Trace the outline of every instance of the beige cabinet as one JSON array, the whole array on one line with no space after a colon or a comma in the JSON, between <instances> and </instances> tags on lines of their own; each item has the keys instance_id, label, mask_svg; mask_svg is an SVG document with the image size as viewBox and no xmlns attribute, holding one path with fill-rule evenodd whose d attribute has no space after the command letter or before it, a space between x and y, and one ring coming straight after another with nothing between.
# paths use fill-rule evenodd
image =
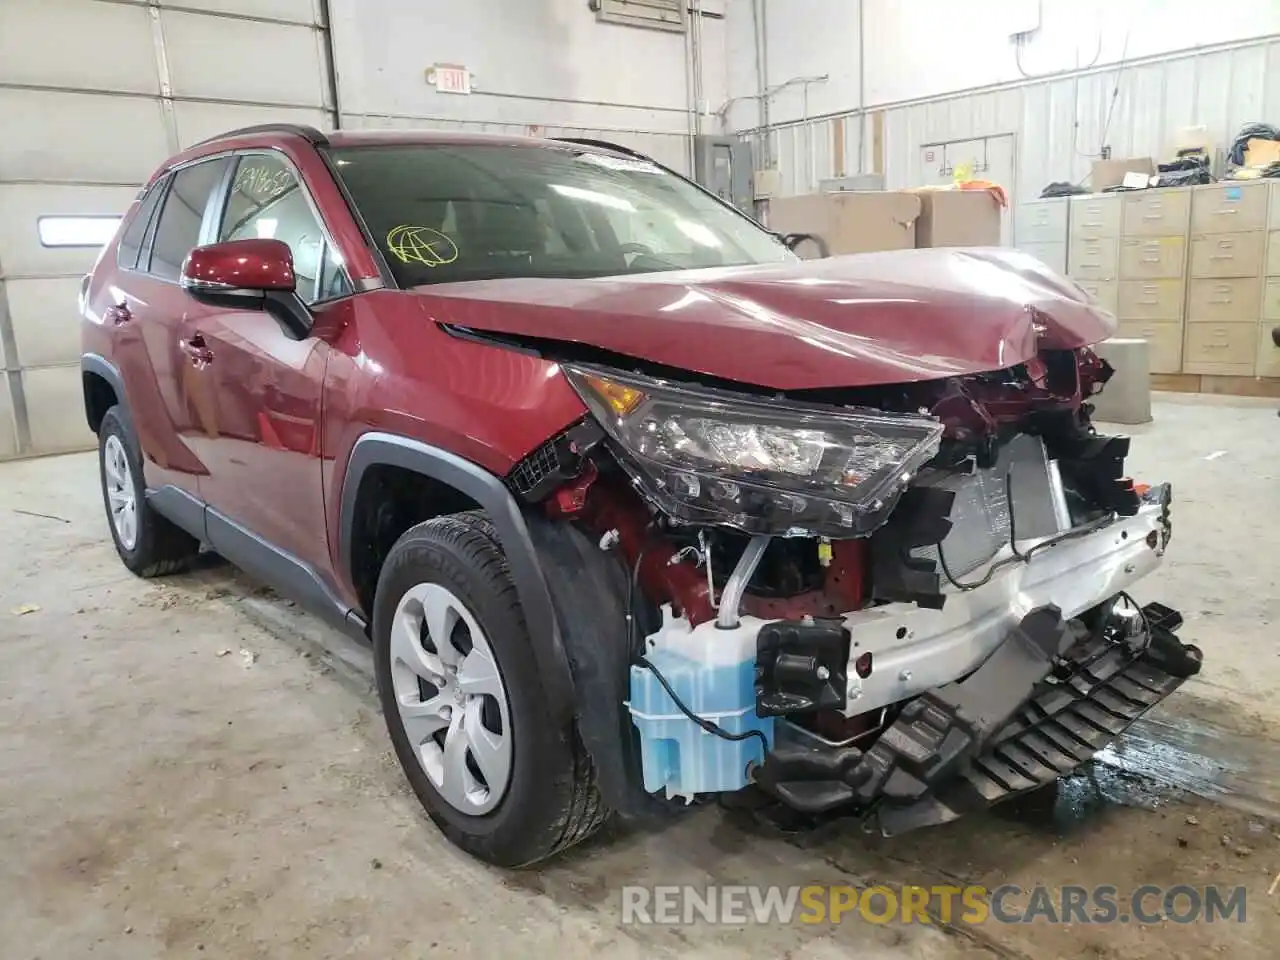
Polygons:
<instances>
[{"instance_id":1,"label":"beige cabinet","mask_svg":"<svg viewBox=\"0 0 1280 960\"><path fill-rule=\"evenodd\" d=\"M1118 267L1117 256L1118 244L1115 238L1081 238L1073 237L1070 243L1068 261L1070 275L1075 279L1106 280L1117 278Z\"/></svg>"},{"instance_id":2,"label":"beige cabinet","mask_svg":"<svg viewBox=\"0 0 1280 960\"><path fill-rule=\"evenodd\" d=\"M1178 373L1181 367L1183 344L1183 325L1180 320L1126 320L1119 321L1117 337L1145 339L1148 343L1148 360L1150 373Z\"/></svg>"},{"instance_id":3,"label":"beige cabinet","mask_svg":"<svg viewBox=\"0 0 1280 960\"><path fill-rule=\"evenodd\" d=\"M1264 321L1275 321L1280 322L1280 277L1268 277L1265 282L1263 297L1262 317Z\"/></svg>"},{"instance_id":4,"label":"beige cabinet","mask_svg":"<svg viewBox=\"0 0 1280 960\"><path fill-rule=\"evenodd\" d=\"M1119 268L1120 279L1176 279L1183 276L1186 253L1185 237L1170 236L1155 238L1126 238L1121 242Z\"/></svg>"},{"instance_id":5,"label":"beige cabinet","mask_svg":"<svg viewBox=\"0 0 1280 960\"><path fill-rule=\"evenodd\" d=\"M1068 236L1068 202L1066 198L1047 198L1022 204L1018 207L1015 217L1015 238L1018 249L1025 249L1025 244L1054 243L1065 243Z\"/></svg>"},{"instance_id":6,"label":"beige cabinet","mask_svg":"<svg viewBox=\"0 0 1280 960\"><path fill-rule=\"evenodd\" d=\"M1236 277L1253 277L1261 275L1266 234L1260 230L1250 232L1197 235L1192 238L1191 263L1191 276L1198 278Z\"/></svg>"},{"instance_id":7,"label":"beige cabinet","mask_svg":"<svg viewBox=\"0 0 1280 960\"><path fill-rule=\"evenodd\" d=\"M1240 376L1254 376L1259 325L1256 321L1223 323L1187 323L1186 328L1183 368L1185 372L1209 375Z\"/></svg>"},{"instance_id":8,"label":"beige cabinet","mask_svg":"<svg viewBox=\"0 0 1280 960\"><path fill-rule=\"evenodd\" d=\"M1048 241L1031 241L1025 242L1019 241L1018 248L1023 252L1038 259L1057 273L1065 275L1067 271L1067 244L1065 239L1054 242Z\"/></svg>"},{"instance_id":9,"label":"beige cabinet","mask_svg":"<svg viewBox=\"0 0 1280 960\"><path fill-rule=\"evenodd\" d=\"M1266 243L1267 248L1264 271L1267 276L1280 276L1280 230L1269 231Z\"/></svg>"},{"instance_id":10,"label":"beige cabinet","mask_svg":"<svg viewBox=\"0 0 1280 960\"><path fill-rule=\"evenodd\" d=\"M1262 323L1259 328L1256 356L1256 376L1263 377L1280 377L1280 347L1275 344L1272 334L1274 324Z\"/></svg>"},{"instance_id":11,"label":"beige cabinet","mask_svg":"<svg viewBox=\"0 0 1280 960\"><path fill-rule=\"evenodd\" d=\"M1119 194L1114 193L1071 197L1070 202L1070 233L1073 238L1114 238L1119 235L1122 215Z\"/></svg>"},{"instance_id":12,"label":"beige cabinet","mask_svg":"<svg viewBox=\"0 0 1280 960\"><path fill-rule=\"evenodd\" d=\"M1271 330L1280 325L1280 182L1227 181L1187 188L1163 188L1072 198L1069 204L1067 255L1070 276L1118 320L1117 336L1146 339L1152 373L1184 373L1230 377L1280 377L1280 349L1272 341ZM1048 213L1041 227L1049 230Z\"/></svg>"},{"instance_id":13,"label":"beige cabinet","mask_svg":"<svg viewBox=\"0 0 1280 960\"><path fill-rule=\"evenodd\" d=\"M1138 191L1123 195L1123 234L1128 237L1181 235L1187 233L1191 206L1191 192L1184 188L1172 188Z\"/></svg>"},{"instance_id":14,"label":"beige cabinet","mask_svg":"<svg viewBox=\"0 0 1280 960\"><path fill-rule=\"evenodd\" d=\"M1123 280L1118 282L1118 315L1127 320L1168 320L1179 321L1183 316L1184 280Z\"/></svg>"},{"instance_id":15,"label":"beige cabinet","mask_svg":"<svg viewBox=\"0 0 1280 960\"><path fill-rule=\"evenodd\" d=\"M1192 279L1188 286L1186 313L1188 322L1214 321L1223 322L1257 322L1261 315L1263 283L1261 277L1246 278Z\"/></svg>"},{"instance_id":16,"label":"beige cabinet","mask_svg":"<svg viewBox=\"0 0 1280 960\"><path fill-rule=\"evenodd\" d=\"M1077 280L1076 283L1083 289L1103 308L1114 315L1119 315L1119 281L1113 280Z\"/></svg>"},{"instance_id":17,"label":"beige cabinet","mask_svg":"<svg viewBox=\"0 0 1280 960\"><path fill-rule=\"evenodd\" d=\"M1267 225L1271 184L1264 182L1224 182L1192 187L1191 233L1195 234L1228 233L1264 230Z\"/></svg>"}]
</instances>

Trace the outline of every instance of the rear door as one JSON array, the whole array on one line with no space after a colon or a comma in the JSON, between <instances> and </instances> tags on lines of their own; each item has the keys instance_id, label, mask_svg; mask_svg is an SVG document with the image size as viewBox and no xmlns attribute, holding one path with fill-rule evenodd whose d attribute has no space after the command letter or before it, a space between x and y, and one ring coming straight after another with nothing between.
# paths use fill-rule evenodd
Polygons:
<instances>
[{"instance_id":1,"label":"rear door","mask_svg":"<svg viewBox=\"0 0 1280 960\"><path fill-rule=\"evenodd\" d=\"M123 378L135 429L144 455L145 483L150 490L172 485L196 497L200 496L198 477L207 472L192 437L194 426L187 401L191 361L184 348L182 325L210 311L184 292L179 283L181 266L187 254L213 228L206 221L214 192L227 172L230 158L224 156L183 165L159 184L158 215L153 215L143 237L125 237L121 244L119 284L108 291L111 302L105 313L114 329L116 361Z\"/></svg>"}]
</instances>

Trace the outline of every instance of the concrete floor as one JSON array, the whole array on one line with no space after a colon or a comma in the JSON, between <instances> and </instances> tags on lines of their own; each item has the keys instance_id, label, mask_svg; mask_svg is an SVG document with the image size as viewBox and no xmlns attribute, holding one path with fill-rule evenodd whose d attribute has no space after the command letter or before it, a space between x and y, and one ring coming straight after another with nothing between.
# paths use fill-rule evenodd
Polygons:
<instances>
[{"instance_id":1,"label":"concrete floor","mask_svg":"<svg viewBox=\"0 0 1280 960\"><path fill-rule=\"evenodd\" d=\"M1156 424L1135 430L1135 474L1175 482L1175 535L1166 571L1138 594L1179 605L1206 654L1206 670L1090 776L1072 780L1054 810L1013 808L891 841L868 837L846 822L785 836L738 812L705 807L660 833L612 831L535 874L493 871L454 851L423 815L394 762L369 687L369 655L223 565L163 581L137 581L120 566L107 538L92 454L0 465L0 954L4 960L179 957L484 957L554 952L558 957L967 958L1272 956L1280 933L1280 891L1267 895L1280 866L1280 747L1278 740L1280 562L1273 525L1280 512L1280 424L1271 405L1168 398L1156 402ZM838 926L639 928L620 924L620 884L747 883L1021 884L1244 884L1248 889L1248 923L1190 926L877 926L853 918Z\"/></svg>"}]
</instances>

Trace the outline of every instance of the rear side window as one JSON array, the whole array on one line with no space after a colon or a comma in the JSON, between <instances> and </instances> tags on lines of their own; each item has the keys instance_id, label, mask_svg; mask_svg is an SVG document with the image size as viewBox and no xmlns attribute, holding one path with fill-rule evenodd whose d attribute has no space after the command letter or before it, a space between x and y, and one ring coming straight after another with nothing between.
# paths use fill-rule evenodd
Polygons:
<instances>
[{"instance_id":1,"label":"rear side window","mask_svg":"<svg viewBox=\"0 0 1280 960\"><path fill-rule=\"evenodd\" d=\"M124 268L134 269L143 243L143 239L163 190L167 178L160 178L145 195L134 216L130 221L121 239L118 249L118 265Z\"/></svg>"},{"instance_id":2,"label":"rear side window","mask_svg":"<svg viewBox=\"0 0 1280 960\"><path fill-rule=\"evenodd\" d=\"M165 279L178 280L185 257L200 241L201 227L210 196L219 183L226 169L228 159L224 157L191 165L180 170L175 175L161 212L154 239L149 270L154 275Z\"/></svg>"}]
</instances>

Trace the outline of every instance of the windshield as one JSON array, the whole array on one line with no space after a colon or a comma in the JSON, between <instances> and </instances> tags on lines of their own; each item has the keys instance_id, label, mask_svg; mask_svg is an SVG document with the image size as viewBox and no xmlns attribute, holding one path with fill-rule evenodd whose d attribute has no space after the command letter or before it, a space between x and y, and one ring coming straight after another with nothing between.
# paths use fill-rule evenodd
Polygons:
<instances>
[{"instance_id":1,"label":"windshield","mask_svg":"<svg viewBox=\"0 0 1280 960\"><path fill-rule=\"evenodd\" d=\"M334 149L331 154L336 168L401 288L451 281L520 277L591 277L789 261L795 256L768 232L689 183L647 161L562 146L480 145L399 145Z\"/></svg>"}]
</instances>

